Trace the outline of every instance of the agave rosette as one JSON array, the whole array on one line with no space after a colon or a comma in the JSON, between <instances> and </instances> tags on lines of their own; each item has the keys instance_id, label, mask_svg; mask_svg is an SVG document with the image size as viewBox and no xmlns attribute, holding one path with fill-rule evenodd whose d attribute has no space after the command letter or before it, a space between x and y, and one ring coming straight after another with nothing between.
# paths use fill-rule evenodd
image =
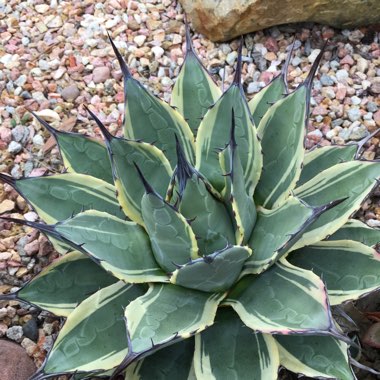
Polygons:
<instances>
[{"instance_id":1,"label":"agave rosette","mask_svg":"<svg viewBox=\"0 0 380 380\"><path fill-rule=\"evenodd\" d=\"M322 54L315 61L305 82L289 94L286 82L287 62L279 75L247 104L241 84L241 50L233 84L222 94L195 54L187 30L187 55L174 87L170 105L155 97L133 77L119 52L111 41L124 76L125 107L124 138L112 136L98 118L89 110L104 135L104 143L82 135L55 130L43 120L38 120L56 137L66 170L63 174L15 180L5 175L0 177L27 199L45 223L19 222L43 231L63 255L17 292L1 298L18 299L67 318L43 366L32 379L42 379L64 374L75 374L75 378L90 378L94 376L115 376L125 370L126 379L276 379L280 365L308 376L348 380L354 378L348 355L349 342L332 318L330 307L360 296L380 287L380 257L374 248L380 239L378 231L350 218L376 185L380 174L380 164L356 159L358 145L319 147L309 152L305 151L304 144L312 81Z\"/></svg>"}]
</instances>

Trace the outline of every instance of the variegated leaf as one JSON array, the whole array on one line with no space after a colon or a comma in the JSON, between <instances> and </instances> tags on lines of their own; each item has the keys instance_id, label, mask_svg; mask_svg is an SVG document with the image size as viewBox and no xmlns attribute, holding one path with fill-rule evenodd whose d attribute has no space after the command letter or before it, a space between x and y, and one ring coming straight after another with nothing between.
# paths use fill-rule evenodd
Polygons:
<instances>
[{"instance_id":1,"label":"variegated leaf","mask_svg":"<svg viewBox=\"0 0 380 380\"><path fill-rule=\"evenodd\" d=\"M312 150L306 153L304 159L303 166L300 177L297 183L297 187L302 185L323 171L337 164L344 162L351 161L354 159L357 149L357 145L351 144L353 145L337 146L329 146L319 147Z\"/></svg>"},{"instance_id":2,"label":"variegated leaf","mask_svg":"<svg viewBox=\"0 0 380 380\"><path fill-rule=\"evenodd\" d=\"M326 205L319 207L312 208L295 197L290 197L283 205L276 209L272 210L259 209L257 222L248 244L255 253L245 263L242 275L249 274L258 274L262 272L275 262L285 255L300 238L305 230L326 211L336 206L341 201L332 202Z\"/></svg>"},{"instance_id":3,"label":"variegated leaf","mask_svg":"<svg viewBox=\"0 0 380 380\"><path fill-rule=\"evenodd\" d=\"M158 347L176 342L178 340L186 339L212 325L214 320L218 305L223 298L225 294L215 294L197 291L170 284L152 284L146 294L138 298L126 307L125 314L130 340L131 353L123 362L125 366L141 355L147 355L155 351Z\"/></svg>"},{"instance_id":4,"label":"variegated leaf","mask_svg":"<svg viewBox=\"0 0 380 380\"><path fill-rule=\"evenodd\" d=\"M244 179L249 195L252 195L260 176L262 165L262 156L259 142L255 126L254 126L241 84L241 50L240 52L234 81L232 84L217 102L209 109L201 123L198 132L196 140L196 167L210 182L220 192L225 185L222 170L219 165L219 160L218 151L224 148L230 142L231 118L231 110L234 110L236 129L236 141L239 148L239 156L243 167Z\"/></svg>"},{"instance_id":5,"label":"variegated leaf","mask_svg":"<svg viewBox=\"0 0 380 380\"><path fill-rule=\"evenodd\" d=\"M96 139L77 133L60 131L52 127L44 120L34 113L33 114L44 127L53 135L56 140L67 172L71 172L90 175L105 181L113 185L111 165L105 145Z\"/></svg>"},{"instance_id":6,"label":"variegated leaf","mask_svg":"<svg viewBox=\"0 0 380 380\"><path fill-rule=\"evenodd\" d=\"M245 326L243 324L234 311L229 308L220 308L218 311L215 324L199 334L195 335L195 346L194 363L197 379L220 380L258 379L267 380L276 380L279 364L279 356L275 340L268 334L264 334L256 333Z\"/></svg>"},{"instance_id":7,"label":"variegated leaf","mask_svg":"<svg viewBox=\"0 0 380 380\"><path fill-rule=\"evenodd\" d=\"M373 249L361 243L348 240L339 240L335 241L325 241L293 251L287 258L293 265L306 269L311 270L323 279L327 287L330 303L334 305L348 300L355 299L380 287L380 254Z\"/></svg>"},{"instance_id":8,"label":"variegated leaf","mask_svg":"<svg viewBox=\"0 0 380 380\"><path fill-rule=\"evenodd\" d=\"M247 276L242 279L234 286L224 302L224 304L232 306L245 324L253 330L268 333L289 334L294 333L313 334L321 332L328 332L333 330L333 326L325 288L320 278L310 271L298 268L282 259L263 273L257 276Z\"/></svg>"},{"instance_id":9,"label":"variegated leaf","mask_svg":"<svg viewBox=\"0 0 380 380\"><path fill-rule=\"evenodd\" d=\"M312 208L301 202L297 198L291 197L286 203L277 209L271 210L259 209L258 212L256 224L248 244L255 253L246 262L244 266L243 274L259 274L271 265L277 259L287 252L296 241L297 234L305 228L307 222L313 216L314 212Z\"/></svg>"},{"instance_id":10,"label":"variegated leaf","mask_svg":"<svg viewBox=\"0 0 380 380\"><path fill-rule=\"evenodd\" d=\"M337 199L347 199L332 209L326 212L315 222L308 227L301 238L292 249L297 249L307 245L313 244L323 239L336 231L346 223L352 213L357 210L376 184L380 174L380 164L376 163L357 161L353 161L339 164L325 170L303 185L295 190L294 194L308 204L314 207L322 205Z\"/></svg>"},{"instance_id":11,"label":"variegated leaf","mask_svg":"<svg viewBox=\"0 0 380 380\"><path fill-rule=\"evenodd\" d=\"M182 266L173 272L170 281L174 284L180 285L187 288L210 292L219 292L227 290L235 283L238 278L244 263L251 254L250 248L239 246L230 246L222 250L192 261Z\"/></svg>"},{"instance_id":12,"label":"variegated leaf","mask_svg":"<svg viewBox=\"0 0 380 380\"><path fill-rule=\"evenodd\" d=\"M192 366L194 351L194 338L189 338L164 348L141 360L134 363L127 367L125 375L125 380L177 380L179 379L188 380L192 370Z\"/></svg>"},{"instance_id":13,"label":"variegated leaf","mask_svg":"<svg viewBox=\"0 0 380 380\"><path fill-rule=\"evenodd\" d=\"M117 192L117 197L124 212L130 219L141 225L144 225L141 208L141 201L145 191L144 187L139 178L135 165L139 166L144 174L160 195L165 195L169 181L172 175L172 170L169 162L161 150L152 145L147 143L119 138L111 135L95 114L88 110L88 111L101 130L105 138L112 165L112 171Z\"/></svg>"},{"instance_id":14,"label":"variegated leaf","mask_svg":"<svg viewBox=\"0 0 380 380\"><path fill-rule=\"evenodd\" d=\"M120 218L126 218L120 209L115 195L116 191L115 187L102 180L87 175L74 173L67 173L52 176L34 177L26 178L15 180L8 176L0 173L0 180L9 184L22 196L27 199L43 221L47 223L54 223L58 221L64 220L81 211L91 209L107 212Z\"/></svg>"},{"instance_id":15,"label":"variegated leaf","mask_svg":"<svg viewBox=\"0 0 380 380\"><path fill-rule=\"evenodd\" d=\"M174 168L176 161L176 146L174 136L176 135L184 149L187 158L192 164L194 161L194 136L189 126L181 114L166 103L153 95L143 85L133 78L124 60L111 39L112 46L119 62L124 78L125 109L124 130L124 135L127 139L140 140L150 144L155 143L159 149L163 151Z\"/></svg>"},{"instance_id":16,"label":"variegated leaf","mask_svg":"<svg viewBox=\"0 0 380 380\"><path fill-rule=\"evenodd\" d=\"M70 219L59 223L54 226L54 231L75 247L82 250L88 254L105 269L110 272L116 277L130 283L155 282L167 282L168 278L158 265L154 258L150 245L149 238L143 228L133 222L124 221L106 213L91 210L81 213Z\"/></svg>"},{"instance_id":17,"label":"variegated leaf","mask_svg":"<svg viewBox=\"0 0 380 380\"><path fill-rule=\"evenodd\" d=\"M186 31L186 54L185 59L172 91L171 104L178 109L188 123L194 135L196 135L199 125L208 108L212 106L217 100L221 96L221 92L219 88L212 79L207 71L194 51L191 40L189 28L187 26Z\"/></svg>"},{"instance_id":18,"label":"variegated leaf","mask_svg":"<svg viewBox=\"0 0 380 380\"><path fill-rule=\"evenodd\" d=\"M261 144L263 156L263 170L257 187L255 193L255 202L264 207L270 209L275 208L282 204L289 196L291 191L295 186L300 176L304 152L304 142L308 116L312 80L322 55L322 51L315 61L305 82L301 85L292 93L274 104L266 113L262 119L258 127L258 133L261 138Z\"/></svg>"},{"instance_id":19,"label":"variegated leaf","mask_svg":"<svg viewBox=\"0 0 380 380\"><path fill-rule=\"evenodd\" d=\"M366 224L358 220L351 219L334 233L325 240L351 240L355 241L360 242L368 246L374 246L380 243L380 229L376 228L371 228Z\"/></svg>"},{"instance_id":20,"label":"variegated leaf","mask_svg":"<svg viewBox=\"0 0 380 380\"><path fill-rule=\"evenodd\" d=\"M136 285L129 285L120 281L100 290L81 303L69 316L51 350L44 365L39 372L41 374L50 375L66 373L98 371L103 372L117 366L127 354L128 350L127 343L127 337L123 315L123 310L130 302L144 294L144 288Z\"/></svg>"},{"instance_id":21,"label":"variegated leaf","mask_svg":"<svg viewBox=\"0 0 380 380\"><path fill-rule=\"evenodd\" d=\"M20 289L14 293L4 295L0 295L0 299L15 299L29 303L55 314L55 315L67 317L77 306L81 302L100 289L108 286L116 282L116 278L109 274L85 255L75 250L56 260Z\"/></svg>"},{"instance_id":22,"label":"variegated leaf","mask_svg":"<svg viewBox=\"0 0 380 380\"><path fill-rule=\"evenodd\" d=\"M148 189L146 194L142 197L142 212L143 218L151 243L153 252L156 260L163 269L168 272L174 271L178 265L182 265L193 259L198 258L198 247L196 238L188 222L179 212L166 202L156 193Z\"/></svg>"},{"instance_id":23,"label":"variegated leaf","mask_svg":"<svg viewBox=\"0 0 380 380\"><path fill-rule=\"evenodd\" d=\"M275 337L280 353L280 361L283 366L293 372L302 374L309 377L324 378L335 378L341 380L352 380L356 379L349 364L348 347L346 343L329 336L310 336L298 335L286 336L278 335Z\"/></svg>"}]
</instances>

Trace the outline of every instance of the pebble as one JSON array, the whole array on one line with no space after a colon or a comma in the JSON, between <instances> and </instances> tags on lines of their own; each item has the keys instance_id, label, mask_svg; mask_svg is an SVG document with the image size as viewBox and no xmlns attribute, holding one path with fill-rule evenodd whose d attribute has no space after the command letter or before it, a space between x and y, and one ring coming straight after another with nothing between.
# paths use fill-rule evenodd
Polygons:
<instances>
[{"instance_id":1,"label":"pebble","mask_svg":"<svg viewBox=\"0 0 380 380\"><path fill-rule=\"evenodd\" d=\"M15 202L9 199L4 199L0 204L0 214L2 214L14 210L15 206Z\"/></svg>"},{"instance_id":2,"label":"pebble","mask_svg":"<svg viewBox=\"0 0 380 380\"><path fill-rule=\"evenodd\" d=\"M47 22L46 26L49 28L58 28L62 26L63 24L62 18L61 17L57 15L58 16L54 16L51 20Z\"/></svg>"},{"instance_id":3,"label":"pebble","mask_svg":"<svg viewBox=\"0 0 380 380\"><path fill-rule=\"evenodd\" d=\"M226 61L231 67L234 64L237 58L238 54L236 51L233 51L229 53L226 57Z\"/></svg>"},{"instance_id":4,"label":"pebble","mask_svg":"<svg viewBox=\"0 0 380 380\"><path fill-rule=\"evenodd\" d=\"M378 109L378 107L376 103L374 102L369 101L366 106L367 110L370 112L376 112Z\"/></svg>"},{"instance_id":5,"label":"pebble","mask_svg":"<svg viewBox=\"0 0 380 380\"><path fill-rule=\"evenodd\" d=\"M349 74L346 69L341 69L336 72L336 77L339 82L345 82L349 76Z\"/></svg>"},{"instance_id":6,"label":"pebble","mask_svg":"<svg viewBox=\"0 0 380 380\"><path fill-rule=\"evenodd\" d=\"M319 54L321 50L319 49L314 49L308 57L308 61L311 63L313 63Z\"/></svg>"},{"instance_id":7,"label":"pebble","mask_svg":"<svg viewBox=\"0 0 380 380\"><path fill-rule=\"evenodd\" d=\"M47 12L48 12L49 8L50 8L48 4L37 4L35 7L36 11L39 13L43 14Z\"/></svg>"},{"instance_id":8,"label":"pebble","mask_svg":"<svg viewBox=\"0 0 380 380\"><path fill-rule=\"evenodd\" d=\"M72 84L64 88L61 93L62 98L67 101L70 102L74 101L80 94L80 92L76 84Z\"/></svg>"},{"instance_id":9,"label":"pebble","mask_svg":"<svg viewBox=\"0 0 380 380\"><path fill-rule=\"evenodd\" d=\"M105 66L101 66L103 67L96 67L93 71L93 82L96 83L100 83L104 82L108 79L109 79L111 74L109 68Z\"/></svg>"},{"instance_id":10,"label":"pebble","mask_svg":"<svg viewBox=\"0 0 380 380\"><path fill-rule=\"evenodd\" d=\"M8 145L8 150L10 153L15 154L19 153L22 149L22 145L18 142L14 141L10 141L12 142Z\"/></svg>"},{"instance_id":11,"label":"pebble","mask_svg":"<svg viewBox=\"0 0 380 380\"><path fill-rule=\"evenodd\" d=\"M23 334L23 330L21 326L13 326L9 328L6 333L7 338L14 341L19 342L21 341Z\"/></svg>"},{"instance_id":12,"label":"pebble","mask_svg":"<svg viewBox=\"0 0 380 380\"><path fill-rule=\"evenodd\" d=\"M347 115L349 119L353 122L359 120L361 116L361 113L359 108L355 107L354 108L350 108L347 112Z\"/></svg>"},{"instance_id":13,"label":"pebble","mask_svg":"<svg viewBox=\"0 0 380 380\"><path fill-rule=\"evenodd\" d=\"M140 47L144 44L146 40L146 36L144 35L139 35L135 37L134 36L134 41L136 45Z\"/></svg>"},{"instance_id":14,"label":"pebble","mask_svg":"<svg viewBox=\"0 0 380 380\"><path fill-rule=\"evenodd\" d=\"M334 85L335 82L333 78L330 76L324 73L323 73L320 78L320 81L323 86L330 86Z\"/></svg>"},{"instance_id":15,"label":"pebble","mask_svg":"<svg viewBox=\"0 0 380 380\"><path fill-rule=\"evenodd\" d=\"M38 134L37 134L33 137L32 141L33 139L33 144L38 147L42 147L44 144L44 140L42 136Z\"/></svg>"}]
</instances>

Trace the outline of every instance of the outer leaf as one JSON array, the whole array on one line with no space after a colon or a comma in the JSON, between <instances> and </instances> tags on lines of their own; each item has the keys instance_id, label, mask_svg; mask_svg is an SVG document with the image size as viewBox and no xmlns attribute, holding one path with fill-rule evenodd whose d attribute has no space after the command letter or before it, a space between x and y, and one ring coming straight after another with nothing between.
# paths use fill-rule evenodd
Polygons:
<instances>
[{"instance_id":1,"label":"outer leaf","mask_svg":"<svg viewBox=\"0 0 380 380\"><path fill-rule=\"evenodd\" d=\"M225 294L212 294L184 288L179 286L162 284L160 285L151 285L147 293L129 304L125 310L125 314L128 329L131 341L131 348L135 356L152 350L157 346L178 340L185 339L213 324L214 319L218 305Z\"/></svg>"},{"instance_id":2,"label":"outer leaf","mask_svg":"<svg viewBox=\"0 0 380 380\"><path fill-rule=\"evenodd\" d=\"M291 253L288 259L293 265L306 269L311 270L325 280L331 304L339 304L348 300L355 299L380 287L380 254L373 249L368 247L361 243L347 240L338 240L336 241L327 241L302 248Z\"/></svg>"},{"instance_id":3,"label":"outer leaf","mask_svg":"<svg viewBox=\"0 0 380 380\"><path fill-rule=\"evenodd\" d=\"M30 303L49 311L59 316L63 316L67 317L76 307L81 302L100 289L109 286L118 280L109 274L83 254L77 251L74 251L56 260L15 293L4 295L0 295L0 299L16 299Z\"/></svg>"},{"instance_id":4,"label":"outer leaf","mask_svg":"<svg viewBox=\"0 0 380 380\"><path fill-rule=\"evenodd\" d=\"M121 68L124 78L125 107L124 134L126 138L134 140L141 140L148 143L155 143L159 149L163 151L174 168L176 160L176 147L174 137L176 135L180 141L184 149L187 158L192 164L194 161L194 138L190 128L180 113L161 100L157 98L152 94L135 79L131 75L124 60L111 40L112 46Z\"/></svg>"},{"instance_id":5,"label":"outer leaf","mask_svg":"<svg viewBox=\"0 0 380 380\"><path fill-rule=\"evenodd\" d=\"M143 226L143 221L141 213L141 201L145 191L144 187L139 178L135 165L138 165L160 195L165 195L172 173L170 164L161 150L147 143L117 138L110 134L106 128L92 112L88 110L91 115L98 125L104 135L112 164L113 174L119 202L125 214L132 220Z\"/></svg>"},{"instance_id":6,"label":"outer leaf","mask_svg":"<svg viewBox=\"0 0 380 380\"><path fill-rule=\"evenodd\" d=\"M352 161L336 165L324 171L294 191L295 195L311 206L319 206L335 199L342 199L347 197L347 199L332 209L322 215L318 220L308 227L301 239L296 243L293 249L297 249L306 245L313 244L323 239L336 231L345 224L352 213L357 210L363 201L371 191L380 175L380 164L367 162Z\"/></svg>"},{"instance_id":7,"label":"outer leaf","mask_svg":"<svg viewBox=\"0 0 380 380\"><path fill-rule=\"evenodd\" d=\"M342 380L354 380L355 378L349 364L349 359L347 354L348 346L341 341L328 336L305 336L301 335L285 336L277 335L275 338L277 342L280 354L280 361L283 366L296 373L301 373L306 376L313 377L317 377L336 378Z\"/></svg>"},{"instance_id":8,"label":"outer leaf","mask_svg":"<svg viewBox=\"0 0 380 380\"><path fill-rule=\"evenodd\" d=\"M33 114L42 125L53 135L57 142L66 170L70 172L85 174L101 179L113 185L112 170L111 165L105 145L96 139L88 137L78 133L67 132L59 131L51 126L37 115L33 113Z\"/></svg>"},{"instance_id":9,"label":"outer leaf","mask_svg":"<svg viewBox=\"0 0 380 380\"><path fill-rule=\"evenodd\" d=\"M319 147L308 152L305 155L303 166L300 177L297 183L298 187L310 180L322 171L342 162L351 161L354 159L357 150L357 146L353 144L354 145L338 146L329 146Z\"/></svg>"},{"instance_id":10,"label":"outer leaf","mask_svg":"<svg viewBox=\"0 0 380 380\"><path fill-rule=\"evenodd\" d=\"M171 283L183 286L187 288L210 292L217 292L224 291L230 288L238 278L244 263L251 254L251 250L247 247L235 246L230 246L221 251L215 253L192 261L186 264L175 271L170 279Z\"/></svg>"},{"instance_id":11,"label":"outer leaf","mask_svg":"<svg viewBox=\"0 0 380 380\"><path fill-rule=\"evenodd\" d=\"M212 79L200 60L195 53L191 41L189 29L187 26L186 31L186 43L187 47L185 59L172 91L171 104L178 109L188 123L194 135L196 135L197 130L202 119L209 107L211 107L221 95L221 91Z\"/></svg>"},{"instance_id":12,"label":"outer leaf","mask_svg":"<svg viewBox=\"0 0 380 380\"><path fill-rule=\"evenodd\" d=\"M153 379L158 380L169 380L188 379L191 371L194 352L194 338L190 338L171 345L135 363L132 363L127 369L125 375L125 380L149 380Z\"/></svg>"},{"instance_id":13,"label":"outer leaf","mask_svg":"<svg viewBox=\"0 0 380 380\"><path fill-rule=\"evenodd\" d=\"M304 154L304 146L305 130L307 125L312 79L324 52L321 52L315 61L305 82L301 85L291 94L275 103L266 113L259 124L258 133L261 138L261 144L263 155L263 171L259 183L255 192L255 202L269 209L277 207L289 197L291 191L295 186L299 178Z\"/></svg>"},{"instance_id":14,"label":"outer leaf","mask_svg":"<svg viewBox=\"0 0 380 380\"><path fill-rule=\"evenodd\" d=\"M224 303L233 307L245 324L253 330L268 333L290 334L295 333L312 334L331 331L333 327L325 288L321 279L311 272L292 266L283 259L265 272L258 276L248 276L239 281L232 290Z\"/></svg>"},{"instance_id":15,"label":"outer leaf","mask_svg":"<svg viewBox=\"0 0 380 380\"><path fill-rule=\"evenodd\" d=\"M234 109L236 128L236 141L239 148L239 155L243 168L245 184L249 190L247 194L252 195L261 173L262 163L262 157L259 140L246 102L245 97L240 81L241 52L240 51L238 64L234 82L215 104L206 114L200 125L197 136L196 143L196 167L210 182L218 191L222 190L224 186L223 172L219 165L218 151L226 146L230 142L231 116L231 110Z\"/></svg>"},{"instance_id":16,"label":"outer leaf","mask_svg":"<svg viewBox=\"0 0 380 380\"><path fill-rule=\"evenodd\" d=\"M93 209L101 211L105 211L120 218L125 218L124 214L120 211L118 203L115 196L115 187L97 178L82 174L70 173L50 176L26 178L15 180L8 176L0 174L0 180L10 184L18 192L30 203L41 218L47 223L54 223L68 218L81 211L89 209Z\"/></svg>"},{"instance_id":17,"label":"outer leaf","mask_svg":"<svg viewBox=\"0 0 380 380\"><path fill-rule=\"evenodd\" d=\"M95 293L84 301L71 313L61 331L41 371L45 374L54 374L95 371L99 370L103 371L111 369L119 364L127 353L127 339L122 307L127 306L130 302L143 294L143 289L135 285L127 285L120 281Z\"/></svg>"},{"instance_id":18,"label":"outer leaf","mask_svg":"<svg viewBox=\"0 0 380 380\"><path fill-rule=\"evenodd\" d=\"M373 246L377 245L380 241L380 229L372 228L368 226L364 223L358 220L351 219L333 234L326 239L329 240L351 240L360 242L368 246Z\"/></svg>"},{"instance_id":19,"label":"outer leaf","mask_svg":"<svg viewBox=\"0 0 380 380\"><path fill-rule=\"evenodd\" d=\"M87 253L105 269L109 271L116 277L130 283L137 283L153 281L168 281L168 279L156 262L152 253L148 237L143 228L133 222L126 222L106 213L94 211L88 211L79 214L73 218L55 225L54 230L69 242Z\"/></svg>"},{"instance_id":20,"label":"outer leaf","mask_svg":"<svg viewBox=\"0 0 380 380\"><path fill-rule=\"evenodd\" d=\"M270 335L266 334L255 333L251 330L242 324L236 313L229 308L220 308L216 318L215 324L201 333L196 335L195 340L196 341L194 358L195 372L198 379L232 380L249 379L255 379L276 380L279 363L279 356L275 341Z\"/></svg>"}]
</instances>

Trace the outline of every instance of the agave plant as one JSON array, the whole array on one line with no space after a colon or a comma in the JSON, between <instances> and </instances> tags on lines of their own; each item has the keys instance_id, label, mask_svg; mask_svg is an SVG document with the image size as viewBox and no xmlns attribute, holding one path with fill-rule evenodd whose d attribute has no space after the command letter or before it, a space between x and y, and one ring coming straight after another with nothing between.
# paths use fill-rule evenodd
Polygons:
<instances>
[{"instance_id":1,"label":"agave plant","mask_svg":"<svg viewBox=\"0 0 380 380\"><path fill-rule=\"evenodd\" d=\"M222 94L195 54L188 30L186 58L175 84L170 105L155 97L133 77L117 48L111 43L123 72L125 99L124 138L112 136L92 111L88 111L104 135L104 143L76 133L60 132L36 116L57 140L66 170L63 174L15 180L2 173L1 179L15 188L38 213L44 223L17 222L38 229L47 235L62 256L14 294L3 295L1 299L18 299L67 318L44 364L32 379L44 379L63 374L73 374L76 378L113 377L125 371L125 379L276 379L280 365L292 371L313 377L354 379L348 351L350 342L333 319L330 306L358 297L380 287L380 256L373 247L379 242L379 231L350 218L376 185L380 175L380 163L360 160L357 145L318 147L306 153L304 146L312 83L322 52L314 63L306 80L294 91L289 93L286 80L288 59L279 75L247 104L241 84L241 47L233 84Z\"/></svg>"}]
</instances>

